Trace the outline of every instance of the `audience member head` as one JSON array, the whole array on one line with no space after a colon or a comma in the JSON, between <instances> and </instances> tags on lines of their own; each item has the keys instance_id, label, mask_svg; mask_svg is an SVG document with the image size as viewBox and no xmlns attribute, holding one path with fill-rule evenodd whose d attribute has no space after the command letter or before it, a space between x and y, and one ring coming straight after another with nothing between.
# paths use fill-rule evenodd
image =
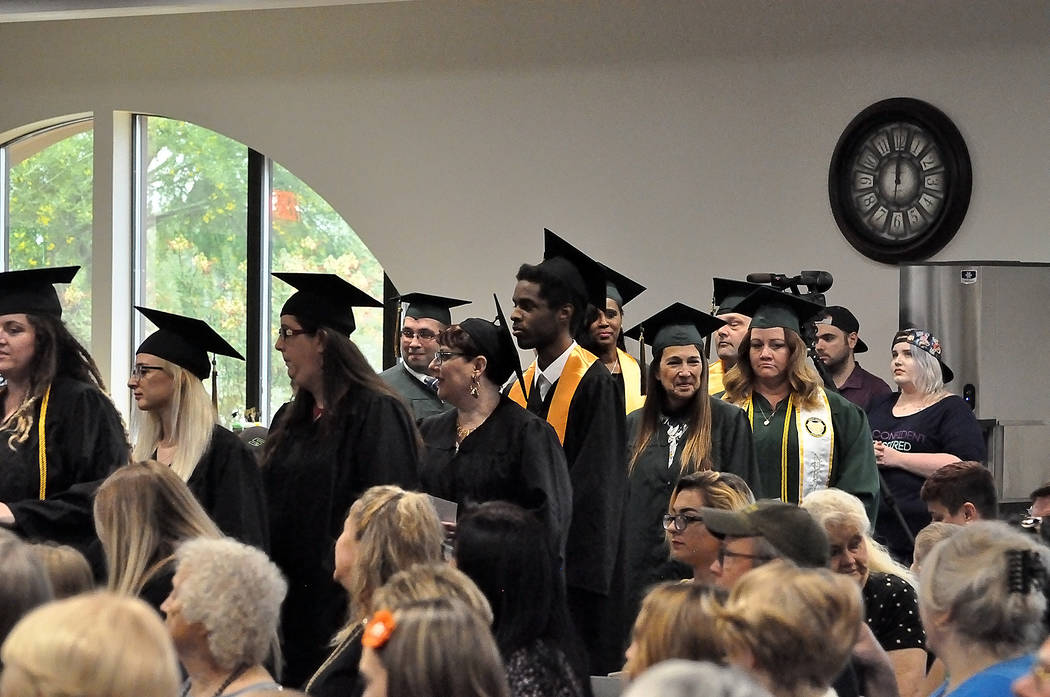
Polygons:
<instances>
[{"instance_id":1,"label":"audience member head","mask_svg":"<svg viewBox=\"0 0 1050 697\"><path fill-rule=\"evenodd\" d=\"M786 558L798 565L808 567L826 567L829 559L828 535L809 513L793 504L770 500L761 500L739 511L724 511L706 507L700 513L708 530L713 534L723 538L718 557L711 568L716 584L724 588L731 588L744 573L776 558Z\"/></svg>"},{"instance_id":2,"label":"audience member head","mask_svg":"<svg viewBox=\"0 0 1050 697\"><path fill-rule=\"evenodd\" d=\"M943 465L927 478L920 491L920 497L925 503L934 522L944 522L963 525L979 520L995 520L998 516L998 505L995 484L991 471L980 462L972 461L962 461Z\"/></svg>"},{"instance_id":3,"label":"audience member head","mask_svg":"<svg viewBox=\"0 0 1050 697\"><path fill-rule=\"evenodd\" d=\"M17 622L30 610L51 600L54 595L43 563L31 550L29 546L11 532L0 528L0 643L5 638Z\"/></svg>"},{"instance_id":4,"label":"audience member head","mask_svg":"<svg viewBox=\"0 0 1050 697\"><path fill-rule=\"evenodd\" d=\"M104 592L79 595L47 604L33 611L15 626L0 649L4 670L0 680L0 693L6 697L158 697L176 697L180 680L174 649L162 622L153 609L139 599Z\"/></svg>"},{"instance_id":5,"label":"audience member head","mask_svg":"<svg viewBox=\"0 0 1050 697\"><path fill-rule=\"evenodd\" d=\"M863 504L856 496L834 488L815 491L807 495L801 505L826 531L829 541L830 567L833 571L851 576L861 587L868 581L869 571L893 574L911 582L908 570L893 560L885 548L870 536L870 524Z\"/></svg>"},{"instance_id":6,"label":"audience member head","mask_svg":"<svg viewBox=\"0 0 1050 697\"><path fill-rule=\"evenodd\" d=\"M240 666L254 666L263 663L275 637L287 584L278 568L262 551L229 538L214 539L198 538L181 543L176 552L176 570L170 594L161 607L167 618L167 624L180 655L207 655L215 668L228 672ZM194 626L202 631L187 631Z\"/></svg>"},{"instance_id":7,"label":"audience member head","mask_svg":"<svg viewBox=\"0 0 1050 697\"><path fill-rule=\"evenodd\" d=\"M476 612L488 626L492 624L493 614L488 600L473 581L463 572L444 562L429 562L414 565L396 573L380 588L373 595L373 606L393 611L413 602L445 598L455 599Z\"/></svg>"},{"instance_id":8,"label":"audience member head","mask_svg":"<svg viewBox=\"0 0 1050 697\"><path fill-rule=\"evenodd\" d=\"M919 575L924 560L935 545L941 541L955 534L961 526L945 522L932 522L916 534L913 553L913 561L910 571L916 579Z\"/></svg>"},{"instance_id":9,"label":"audience member head","mask_svg":"<svg viewBox=\"0 0 1050 697\"><path fill-rule=\"evenodd\" d=\"M950 382L954 374L941 359L942 350L939 339L924 329L910 328L897 332L891 342L891 366L894 382L903 392L933 395L943 392L945 383Z\"/></svg>"},{"instance_id":10,"label":"audience member head","mask_svg":"<svg viewBox=\"0 0 1050 697\"><path fill-rule=\"evenodd\" d=\"M654 665L670 658L720 662L724 653L715 628L716 606L728 596L723 590L700 584L691 583L665 582L654 587L644 598L631 635L631 643L626 652L625 674L633 680Z\"/></svg>"},{"instance_id":11,"label":"audience member head","mask_svg":"<svg viewBox=\"0 0 1050 697\"><path fill-rule=\"evenodd\" d=\"M444 532L437 514L427 495L416 492L409 492L395 486L384 485L370 488L352 505L344 523L344 528L335 545L334 579L348 591L350 604L350 619L349 628L363 620L370 613L372 594L395 573L414 564L440 560Z\"/></svg>"},{"instance_id":12,"label":"audience member head","mask_svg":"<svg viewBox=\"0 0 1050 697\"><path fill-rule=\"evenodd\" d=\"M859 587L848 579L827 569L799 568L785 560L777 560L745 574L734 587L718 621L729 662L749 671L777 697L822 696L847 662L858 634L862 619L862 600Z\"/></svg>"},{"instance_id":13,"label":"audience member head","mask_svg":"<svg viewBox=\"0 0 1050 697\"><path fill-rule=\"evenodd\" d=\"M37 543L30 545L31 552L39 558L43 564L49 579L55 599L65 598L94 589L95 582L91 566L82 553L70 546L51 543Z\"/></svg>"},{"instance_id":14,"label":"audience member head","mask_svg":"<svg viewBox=\"0 0 1050 697\"><path fill-rule=\"evenodd\" d=\"M1048 574L1048 550L1034 538L997 521L982 521L966 526L936 545L923 561L919 594L920 609L927 636L927 645L944 660L949 673L954 669L945 647L964 644L976 653L981 652L1002 660L1033 650L1044 633L1043 616L1046 606L1045 588Z\"/></svg>"},{"instance_id":15,"label":"audience member head","mask_svg":"<svg viewBox=\"0 0 1050 697\"><path fill-rule=\"evenodd\" d=\"M637 679L632 681L625 692L623 697L770 697L769 693L751 679L749 675L735 668L718 665L708 662L700 662L678 659L671 659L654 666Z\"/></svg>"},{"instance_id":16,"label":"audience member head","mask_svg":"<svg viewBox=\"0 0 1050 697\"><path fill-rule=\"evenodd\" d=\"M489 629L477 613L458 601L446 598L411 603L392 613L382 609L372 617L362 639L364 647L359 669L365 682L364 697L509 697L509 690L501 657Z\"/></svg>"},{"instance_id":17,"label":"audience member head","mask_svg":"<svg viewBox=\"0 0 1050 697\"><path fill-rule=\"evenodd\" d=\"M474 581L489 601L493 615L493 633L501 652L505 657L541 638L558 640L568 625L568 613L564 587L554 551L550 548L549 535L535 515L517 505L500 501L494 501L481 504L465 512L458 522L454 555L456 566Z\"/></svg>"},{"instance_id":18,"label":"audience member head","mask_svg":"<svg viewBox=\"0 0 1050 697\"><path fill-rule=\"evenodd\" d=\"M151 576L170 562L176 546L181 541L197 537L221 537L221 533L184 482L167 466L152 459L123 466L112 473L99 487L94 502L95 527L106 556L109 590L137 595Z\"/></svg>"},{"instance_id":19,"label":"audience member head","mask_svg":"<svg viewBox=\"0 0 1050 697\"><path fill-rule=\"evenodd\" d=\"M710 567L716 561L721 541L708 531L700 514L701 508L714 508L722 510L739 510L753 502L750 491L738 476L709 470L689 474L679 479L670 500L668 512L663 524L670 548L670 557L692 567L696 581L709 582L713 580ZM737 488L739 484L743 484L744 492Z\"/></svg>"},{"instance_id":20,"label":"audience member head","mask_svg":"<svg viewBox=\"0 0 1050 697\"><path fill-rule=\"evenodd\" d=\"M1032 517L1039 518L1050 516L1050 482L1047 483L1033 491L1030 495L1031 505L1027 515Z\"/></svg>"}]
</instances>

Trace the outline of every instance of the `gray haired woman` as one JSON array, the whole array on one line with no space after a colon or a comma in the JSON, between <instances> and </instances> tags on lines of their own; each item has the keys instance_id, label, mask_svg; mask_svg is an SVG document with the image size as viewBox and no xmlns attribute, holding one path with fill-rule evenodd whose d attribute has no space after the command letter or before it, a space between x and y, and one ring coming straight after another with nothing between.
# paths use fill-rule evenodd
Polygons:
<instances>
[{"instance_id":1,"label":"gray haired woman","mask_svg":"<svg viewBox=\"0 0 1050 697\"><path fill-rule=\"evenodd\" d=\"M1046 603L1044 591L1048 576L1048 550L1034 539L1000 522L978 522L970 525L935 546L922 565L919 593L920 611L927 634L927 646L944 662L949 678L931 697L1009 697L1011 681L1029 672L1033 663L1032 653L1045 633L1043 619Z\"/></svg>"},{"instance_id":2,"label":"gray haired woman","mask_svg":"<svg viewBox=\"0 0 1050 697\"><path fill-rule=\"evenodd\" d=\"M171 593L161 606L179 658L189 677L180 694L184 697L233 697L280 687L263 664L275 642L281 604L287 591L286 582L278 569L262 551L228 538L212 539L198 538L181 543L176 552L176 567Z\"/></svg>"}]
</instances>

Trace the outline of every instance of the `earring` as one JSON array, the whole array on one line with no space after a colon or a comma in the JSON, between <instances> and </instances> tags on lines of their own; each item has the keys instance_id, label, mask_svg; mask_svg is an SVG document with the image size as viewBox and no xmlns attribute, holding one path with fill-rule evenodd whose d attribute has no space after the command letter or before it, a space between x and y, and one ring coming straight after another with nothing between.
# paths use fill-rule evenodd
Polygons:
<instances>
[{"instance_id":1,"label":"earring","mask_svg":"<svg viewBox=\"0 0 1050 697\"><path fill-rule=\"evenodd\" d=\"M478 373L474 373L472 376L469 392L473 398L478 399L480 386L479 377Z\"/></svg>"}]
</instances>

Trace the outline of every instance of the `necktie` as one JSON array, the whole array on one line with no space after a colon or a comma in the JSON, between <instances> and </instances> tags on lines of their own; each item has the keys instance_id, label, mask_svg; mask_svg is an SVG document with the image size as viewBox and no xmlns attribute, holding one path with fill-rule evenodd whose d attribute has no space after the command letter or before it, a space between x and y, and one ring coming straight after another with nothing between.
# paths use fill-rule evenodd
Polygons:
<instances>
[{"instance_id":1,"label":"necktie","mask_svg":"<svg viewBox=\"0 0 1050 697\"><path fill-rule=\"evenodd\" d=\"M429 376L424 377L424 382L425 386L433 392L437 394L438 386L438 382L437 378Z\"/></svg>"}]
</instances>

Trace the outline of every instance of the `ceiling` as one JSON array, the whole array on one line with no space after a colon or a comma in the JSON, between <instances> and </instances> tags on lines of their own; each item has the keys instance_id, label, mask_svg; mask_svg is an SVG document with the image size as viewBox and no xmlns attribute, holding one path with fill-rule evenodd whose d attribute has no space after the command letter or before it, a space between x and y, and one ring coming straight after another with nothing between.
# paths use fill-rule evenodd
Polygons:
<instances>
[{"instance_id":1,"label":"ceiling","mask_svg":"<svg viewBox=\"0 0 1050 697\"><path fill-rule=\"evenodd\" d=\"M0 0L0 22L21 22L131 16L288 8L364 4L380 2L393 2L405 0L222 0L218 1L190 0L111 0L107 2L91 0Z\"/></svg>"}]
</instances>

